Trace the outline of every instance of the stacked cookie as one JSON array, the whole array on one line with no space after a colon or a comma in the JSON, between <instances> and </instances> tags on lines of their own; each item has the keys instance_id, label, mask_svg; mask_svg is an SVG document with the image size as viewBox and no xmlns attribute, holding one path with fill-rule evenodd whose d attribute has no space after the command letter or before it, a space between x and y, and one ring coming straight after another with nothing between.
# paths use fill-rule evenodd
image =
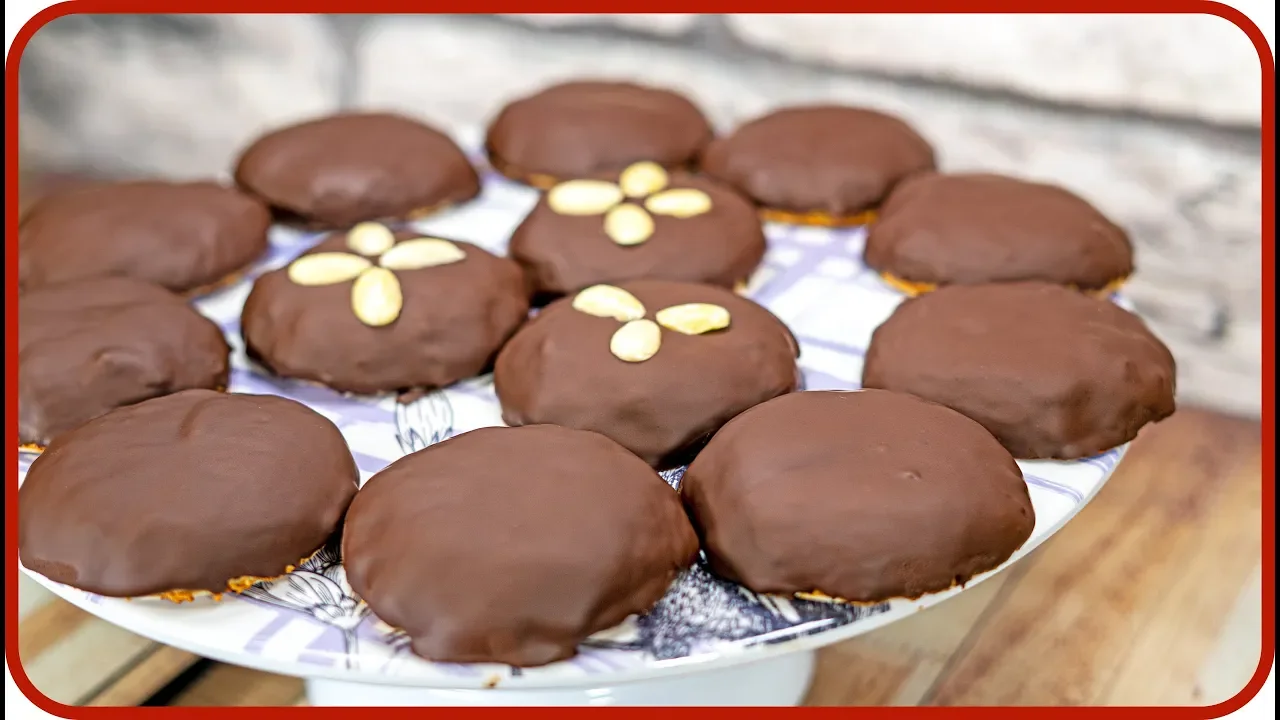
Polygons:
<instances>
[{"instance_id":1,"label":"stacked cookie","mask_svg":"<svg viewBox=\"0 0 1280 720\"><path fill-rule=\"evenodd\" d=\"M990 174L940 174L930 143L899 119L860 107L814 106L782 109L717 138L696 104L670 90L594 80L562 84L514 101L495 116L484 144L493 170L542 192L500 256L467 242L415 233L411 221L478 196L480 176L460 148L439 130L393 114L343 114L279 129L248 145L234 169L236 188L151 181L105 185L49 198L21 222L20 441L38 456L21 491L19 542L23 564L51 579L105 595L178 599L236 591L285 573L340 530L349 583L381 619L409 634L414 651L430 660L538 665L569 657L584 638L649 609L701 553L711 571L754 590L838 602L878 602L945 590L1004 564L1031 536L1036 518L1017 459L1081 459L1123 444L1174 410L1174 362L1166 347L1108 295L1134 271L1127 235L1085 201L1061 188ZM219 328L186 303L243 275L265 253L272 219L322 231L311 248L254 278L238 323L245 354L263 372L351 394L413 396L492 371L505 428L478 429L405 456L356 489L358 474L342 433L321 414L283 398L227 393L230 347ZM863 261L905 299L871 339L860 392L803 391L799 343L785 324L745 292L766 251L765 221L827 226L869 225ZM682 485L674 492L657 472L687 465Z\"/></svg>"}]
</instances>

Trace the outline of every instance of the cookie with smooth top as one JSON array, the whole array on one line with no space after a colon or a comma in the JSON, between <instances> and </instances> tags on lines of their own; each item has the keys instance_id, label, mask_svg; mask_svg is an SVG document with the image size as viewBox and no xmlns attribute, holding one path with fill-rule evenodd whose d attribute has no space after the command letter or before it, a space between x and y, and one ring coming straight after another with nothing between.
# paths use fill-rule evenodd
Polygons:
<instances>
[{"instance_id":1,"label":"cookie with smooth top","mask_svg":"<svg viewBox=\"0 0 1280 720\"><path fill-rule=\"evenodd\" d=\"M681 492L713 572L760 592L801 595L813 599L871 603L945 590L1001 565L1031 536L1035 522L1034 510L1020 470L1011 455L977 423L948 408L903 394L871 390L801 392L781 397L748 410L721 429L689 467L681 482Z\"/></svg>"},{"instance_id":2,"label":"cookie with smooth top","mask_svg":"<svg viewBox=\"0 0 1280 720\"><path fill-rule=\"evenodd\" d=\"M272 131L252 143L239 158L235 170L236 183L271 205L283 219L307 226L322 228L345 228L361 221L413 219L473 198L480 193L479 176L457 144L441 131L408 117L390 113L347 113L311 120Z\"/></svg>"},{"instance_id":3,"label":"cookie with smooth top","mask_svg":"<svg viewBox=\"0 0 1280 720\"><path fill-rule=\"evenodd\" d=\"M56 437L114 409L173 392L194 388L225 389L229 375L229 348L218 326L191 307L184 299L156 285L124 277L109 277L47 287L23 294L18 309L18 436L22 444L44 447Z\"/></svg>"},{"instance_id":4,"label":"cookie with smooth top","mask_svg":"<svg viewBox=\"0 0 1280 720\"><path fill-rule=\"evenodd\" d=\"M1126 233L1085 200L1062 187L991 174L925 174L906 180L895 189L880 210L865 242L865 263L911 295L948 285L1028 281L1044 281L1096 292L1112 290L1134 271L1133 249Z\"/></svg>"},{"instance_id":5,"label":"cookie with smooth top","mask_svg":"<svg viewBox=\"0 0 1280 720\"><path fill-rule=\"evenodd\" d=\"M351 505L343 531L343 559L349 584L383 622L406 632L414 653L438 662L490 662L532 667L571 657L584 639L651 608L698 553L697 539L674 491L650 468L619 445L596 433L544 425L520 428L486 428L468 432L402 458L372 477Z\"/></svg>"},{"instance_id":6,"label":"cookie with smooth top","mask_svg":"<svg viewBox=\"0 0 1280 720\"><path fill-rule=\"evenodd\" d=\"M691 166L712 135L712 128L703 114L690 100L671 90L621 81L588 80L560 83L509 103L499 112L488 128L485 145L491 166L507 177L545 190L561 180L617 172L636 162L649 160L669 169Z\"/></svg>"},{"instance_id":7,"label":"cookie with smooth top","mask_svg":"<svg viewBox=\"0 0 1280 720\"><path fill-rule=\"evenodd\" d=\"M358 471L341 433L331 421L302 404L280 397L188 390L113 411L59 437L32 463L18 496L18 553L23 566L54 581L101 595L115 597L159 596L178 602L199 595L242 591L259 580L280 576L317 551L338 528L357 487Z\"/></svg>"},{"instance_id":8,"label":"cookie with smooth top","mask_svg":"<svg viewBox=\"0 0 1280 720\"><path fill-rule=\"evenodd\" d=\"M644 162L631 165L621 173L610 177L568 180L551 188L514 232L510 240L509 253L524 269L536 293L549 299L601 283L615 283L644 278L703 283L732 288L747 280L763 259L767 242L753 205L734 191L715 181L685 173L668 173L656 163Z\"/></svg>"},{"instance_id":9,"label":"cookie with smooth top","mask_svg":"<svg viewBox=\"0 0 1280 720\"><path fill-rule=\"evenodd\" d=\"M762 306L721 287L642 279L625 283L593 286L549 304L510 340L497 357L494 380L505 423L515 426L548 423L598 432L610 437L657 468L681 465L724 423L747 408L799 387L798 346L786 326Z\"/></svg>"},{"instance_id":10,"label":"cookie with smooth top","mask_svg":"<svg viewBox=\"0 0 1280 720\"><path fill-rule=\"evenodd\" d=\"M496 352L527 317L529 305L525 281L517 264L471 244L402 231L394 232L381 224L367 222L329 236L288 265L257 278L241 312L241 330L249 356L280 376L317 382L343 392L368 393L433 389L479 374L489 366Z\"/></svg>"},{"instance_id":11,"label":"cookie with smooth top","mask_svg":"<svg viewBox=\"0 0 1280 720\"><path fill-rule=\"evenodd\" d=\"M125 277L146 281L179 293L197 294L211 290L235 279L267 250L271 216L266 206L248 194L211 182L174 182L151 180L90 184L47 196L35 204L21 220L19 228L18 277L20 292L60 283L107 277Z\"/></svg>"},{"instance_id":12,"label":"cookie with smooth top","mask_svg":"<svg viewBox=\"0 0 1280 720\"><path fill-rule=\"evenodd\" d=\"M1133 440L1143 426L1166 418L1175 411L1176 366L1172 354L1139 317L1110 302L1059 285L1031 282L947 287L904 301L874 332L864 362L862 386L909 393L952 407L982 424L1019 459L1073 459L1093 456Z\"/></svg>"},{"instance_id":13,"label":"cookie with smooth top","mask_svg":"<svg viewBox=\"0 0 1280 720\"><path fill-rule=\"evenodd\" d=\"M705 173L732 186L756 202L766 220L827 226L864 224L897 184L913 174L935 169L934 149L915 130L898 118L868 109L838 106L805 106L782 109L748 122L729 135L710 142L702 157L701 168Z\"/></svg>"}]
</instances>

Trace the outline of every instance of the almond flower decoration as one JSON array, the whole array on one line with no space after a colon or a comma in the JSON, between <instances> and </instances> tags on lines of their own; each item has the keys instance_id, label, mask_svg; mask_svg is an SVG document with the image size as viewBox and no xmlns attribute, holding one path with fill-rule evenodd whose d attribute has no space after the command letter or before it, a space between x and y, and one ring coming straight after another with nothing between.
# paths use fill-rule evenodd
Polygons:
<instances>
[{"instance_id":1,"label":"almond flower decoration","mask_svg":"<svg viewBox=\"0 0 1280 720\"><path fill-rule=\"evenodd\" d=\"M661 327L687 335L699 335L726 328L730 323L730 313L724 308L715 304L693 303L671 306L655 312L655 321L644 318L648 311L635 296L620 288L609 285L596 285L579 292L571 303L574 309L594 316L612 318L624 323L613 335L610 342L610 352L619 359L628 362L643 362L654 356L661 347Z\"/></svg>"},{"instance_id":2,"label":"almond flower decoration","mask_svg":"<svg viewBox=\"0 0 1280 720\"><path fill-rule=\"evenodd\" d=\"M439 238L421 237L397 243L391 230L378 223L366 222L355 225L346 236L347 247L353 252L321 252L303 255L289 265L287 275L292 282L305 286L322 286L354 280L352 291L352 309L357 318L366 325L376 327L389 325L398 318L403 306L403 294L395 271L413 270L454 263L465 259L465 254L455 243Z\"/></svg>"},{"instance_id":3,"label":"almond flower decoration","mask_svg":"<svg viewBox=\"0 0 1280 720\"><path fill-rule=\"evenodd\" d=\"M654 220L649 213L678 218L689 218L708 212L712 206L710 195L695 188L669 188L668 173L658 164L651 162L639 162L628 167L620 174L618 183L589 179L576 179L557 184L548 191L547 199L549 207L558 214L575 216L604 215L604 232L619 246L633 246L647 241L654 232Z\"/></svg>"}]
</instances>

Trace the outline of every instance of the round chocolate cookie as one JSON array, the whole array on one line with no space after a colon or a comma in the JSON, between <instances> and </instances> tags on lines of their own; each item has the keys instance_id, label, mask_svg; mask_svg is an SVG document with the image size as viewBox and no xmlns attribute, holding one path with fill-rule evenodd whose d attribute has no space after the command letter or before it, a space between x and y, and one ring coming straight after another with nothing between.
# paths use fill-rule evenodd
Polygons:
<instances>
[{"instance_id":1,"label":"round chocolate cookie","mask_svg":"<svg viewBox=\"0 0 1280 720\"><path fill-rule=\"evenodd\" d=\"M735 192L714 181L682 173L670 175L656 163L644 162L632 165L611 180L583 179L562 182L546 193L510 238L509 254L523 266L537 293L550 296L567 294L595 284L647 278L706 283L731 288L747 279L765 256L766 240L754 206Z\"/></svg>"},{"instance_id":2,"label":"round chocolate cookie","mask_svg":"<svg viewBox=\"0 0 1280 720\"><path fill-rule=\"evenodd\" d=\"M910 393L954 408L984 425L1016 457L1026 459L1072 459L1092 456L1132 440L1143 426L1174 413L1175 363L1170 351L1150 332L1139 317L1107 301L1050 283L1019 283L946 287L905 301L873 334L863 368L862 386Z\"/></svg>"},{"instance_id":3,"label":"round chocolate cookie","mask_svg":"<svg viewBox=\"0 0 1280 720\"><path fill-rule=\"evenodd\" d=\"M19 287L22 292L53 284L109 276L121 276L144 280L181 293L207 291L237 275L266 251L271 218L268 209L259 201L235 189L208 182L137 181L86 186L43 198L23 217L19 229Z\"/></svg>"},{"instance_id":4,"label":"round chocolate cookie","mask_svg":"<svg viewBox=\"0 0 1280 720\"><path fill-rule=\"evenodd\" d=\"M414 653L439 662L491 662L534 667L573 656L579 643L592 634L615 626L631 615L649 610L664 594L679 572L693 563L698 551L697 539L675 493L650 467L600 434L550 426L477 429L402 458L371 478L352 504L343 531L343 560L351 587L383 621L408 633Z\"/></svg>"},{"instance_id":5,"label":"round chocolate cookie","mask_svg":"<svg viewBox=\"0 0 1280 720\"><path fill-rule=\"evenodd\" d=\"M637 161L653 161L669 169L691 165L712 135L711 126L698 108L686 98L668 90L625 82L577 81L556 85L510 103L496 116L488 130L485 146L492 166L507 177L545 189L562 179L617 172Z\"/></svg>"},{"instance_id":6,"label":"round chocolate cookie","mask_svg":"<svg viewBox=\"0 0 1280 720\"><path fill-rule=\"evenodd\" d=\"M809 106L783 109L744 124L730 135L711 142L702 157L702 171L739 189L763 207L763 215L767 220L819 225L864 224L896 184L912 174L936 167L932 146L902 120L872 110L835 106Z\"/></svg>"},{"instance_id":7,"label":"round chocolate cookie","mask_svg":"<svg viewBox=\"0 0 1280 720\"><path fill-rule=\"evenodd\" d=\"M681 492L712 570L757 592L783 593L856 602L875 602L945 590L1004 563L1030 537L1035 523L1033 505L1015 460L979 424L947 408L903 394L870 390L800 392L769 401L733 419L715 436L682 477Z\"/></svg>"},{"instance_id":8,"label":"round chocolate cookie","mask_svg":"<svg viewBox=\"0 0 1280 720\"><path fill-rule=\"evenodd\" d=\"M24 294L19 302L18 341L19 440L22 444L44 447L55 437L116 408L185 389L224 389L228 380L229 348L219 328L178 296L149 283L122 277L94 279L40 289Z\"/></svg>"},{"instance_id":9,"label":"round chocolate cookie","mask_svg":"<svg viewBox=\"0 0 1280 720\"><path fill-rule=\"evenodd\" d=\"M318 382L340 391L361 393L438 388L485 371L496 352L526 318L529 306L524 279L518 265L470 244L393 231L368 221L347 232L332 234L287 266L259 277L242 309L241 327L248 355L279 375Z\"/></svg>"},{"instance_id":10,"label":"round chocolate cookie","mask_svg":"<svg viewBox=\"0 0 1280 720\"><path fill-rule=\"evenodd\" d=\"M1040 280L1092 291L1111 290L1133 272L1133 251L1126 233L1083 199L1060 187L991 174L945 174L927 173L906 180L895 189L880 210L866 240L865 263L880 272L886 280L913 295L947 285Z\"/></svg>"},{"instance_id":11,"label":"round chocolate cookie","mask_svg":"<svg viewBox=\"0 0 1280 720\"><path fill-rule=\"evenodd\" d=\"M799 387L798 346L788 329L764 307L719 287L654 280L641 280L616 285L596 285L550 304L518 333L498 355L494 379L505 422L510 425L553 424L598 432L613 439L657 468L681 465L726 421L748 408Z\"/></svg>"},{"instance_id":12,"label":"round chocolate cookie","mask_svg":"<svg viewBox=\"0 0 1280 720\"><path fill-rule=\"evenodd\" d=\"M321 547L338 527L357 487L358 471L341 433L332 422L298 402L278 397L189 390L115 410L57 438L32 464L19 493L18 547L23 566L53 581L109 597L159 596L180 602L201 593L239 592L261 579L280 576Z\"/></svg>"},{"instance_id":13,"label":"round chocolate cookie","mask_svg":"<svg viewBox=\"0 0 1280 720\"><path fill-rule=\"evenodd\" d=\"M344 228L363 220L415 218L474 197L480 192L479 177L461 149L446 134L409 118L387 113L352 113L313 120L271 132L254 142L240 157L234 175L240 185L264 199L284 217L312 227Z\"/></svg>"}]
</instances>

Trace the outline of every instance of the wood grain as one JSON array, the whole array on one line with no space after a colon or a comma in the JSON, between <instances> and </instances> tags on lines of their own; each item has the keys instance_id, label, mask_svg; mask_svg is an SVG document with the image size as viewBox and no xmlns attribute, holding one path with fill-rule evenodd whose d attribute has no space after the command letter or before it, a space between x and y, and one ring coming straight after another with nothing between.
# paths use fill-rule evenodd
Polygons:
<instances>
[{"instance_id":1,"label":"wood grain","mask_svg":"<svg viewBox=\"0 0 1280 720\"><path fill-rule=\"evenodd\" d=\"M1260 431L1257 424L1185 410L1137 442L1129 458L1090 506L1029 558L1015 586L986 608L987 619L958 653L925 702L944 705L1066 705L1120 703L1183 703L1192 701L1195 672L1260 556Z\"/></svg>"},{"instance_id":2,"label":"wood grain","mask_svg":"<svg viewBox=\"0 0 1280 720\"><path fill-rule=\"evenodd\" d=\"M300 704L303 693L303 683L297 678L270 674L230 665L218 664L171 703L178 706L283 706Z\"/></svg>"},{"instance_id":3,"label":"wood grain","mask_svg":"<svg viewBox=\"0 0 1280 720\"><path fill-rule=\"evenodd\" d=\"M56 598L54 594L24 573L18 573L19 601L18 616L20 622L24 621L33 613L39 610Z\"/></svg>"},{"instance_id":4,"label":"wood grain","mask_svg":"<svg viewBox=\"0 0 1280 720\"><path fill-rule=\"evenodd\" d=\"M23 668L34 686L50 698L63 704L80 705L97 695L135 664L155 650L156 643L93 617L75 616L68 612L63 614L62 607L71 607L60 600L50 606L59 608L58 614L68 620L51 644L28 642L28 654L20 654ZM19 642L21 646L25 634L24 625L19 625ZM52 612L45 617L54 617Z\"/></svg>"},{"instance_id":5,"label":"wood grain","mask_svg":"<svg viewBox=\"0 0 1280 720\"><path fill-rule=\"evenodd\" d=\"M1261 524L1240 521L1244 517L1260 515L1260 485L1245 479L1260 477L1259 456L1252 465L1231 471L1244 477L1229 478L1215 500L1208 506L1193 538L1182 546L1171 577L1161 583L1160 596L1149 613L1144 613L1143 624L1100 702L1111 705L1165 704L1186 705L1220 701L1227 698L1206 698L1197 681L1199 672L1229 617L1241 588L1246 586L1260 559L1247 549L1260 547ZM1250 673L1257 663L1260 646L1248 663Z\"/></svg>"},{"instance_id":6,"label":"wood grain","mask_svg":"<svg viewBox=\"0 0 1280 720\"><path fill-rule=\"evenodd\" d=\"M175 678L201 659L199 656L168 646L156 645L152 652L114 680L102 691L83 704L87 706L135 706L145 702Z\"/></svg>"},{"instance_id":7,"label":"wood grain","mask_svg":"<svg viewBox=\"0 0 1280 720\"><path fill-rule=\"evenodd\" d=\"M950 600L920 612L915 616L820 651L814 683L804 704L820 706L915 705L928 692L987 607L1018 571L1016 567L991 578Z\"/></svg>"},{"instance_id":8,"label":"wood grain","mask_svg":"<svg viewBox=\"0 0 1280 720\"><path fill-rule=\"evenodd\" d=\"M49 601L32 610L20 623L19 642L19 656L25 665L31 663L40 655L72 633L85 622L94 620L93 616L70 604L52 597Z\"/></svg>"},{"instance_id":9,"label":"wood grain","mask_svg":"<svg viewBox=\"0 0 1280 720\"><path fill-rule=\"evenodd\" d=\"M1211 705L1228 700L1240 690L1242 680L1246 681L1256 669L1262 650L1262 637L1259 626L1263 612L1262 599L1262 568L1260 564L1254 569L1249 581L1238 597L1235 605L1224 622L1214 648L1203 660L1195 682L1193 697L1202 704Z\"/></svg>"}]
</instances>

